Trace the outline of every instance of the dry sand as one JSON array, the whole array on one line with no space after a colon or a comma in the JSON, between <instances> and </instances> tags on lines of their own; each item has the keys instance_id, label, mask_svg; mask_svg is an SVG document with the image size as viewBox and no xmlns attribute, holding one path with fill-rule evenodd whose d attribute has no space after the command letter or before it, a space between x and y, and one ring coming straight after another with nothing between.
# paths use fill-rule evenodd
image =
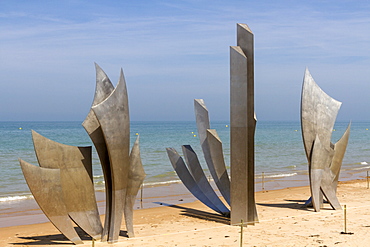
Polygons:
<instances>
[{"instance_id":1,"label":"dry sand","mask_svg":"<svg viewBox=\"0 0 370 247\"><path fill-rule=\"evenodd\" d=\"M331 210L331 206L325 203L320 212L314 212L312 208L302 208L303 203L309 196L309 186L297 187L256 193L256 198L259 222L253 226L243 227L242 244L241 243L241 226L230 226L228 219L215 214L199 202L185 203L168 206L164 197L159 200L163 203L159 207L135 210L134 217L136 238L126 238L123 230L118 243L111 245L97 241L94 246L210 246L359 246L370 246L370 191L367 187L366 180L357 180L338 184L338 197L341 204L347 207L347 232L352 234L341 234L344 230L344 210ZM71 242L58 232L50 222L49 223L35 224L0 228L0 246L44 246L48 245L67 246L72 246ZM78 231L85 244L79 246L93 246L92 240ZM176 201L181 200L184 195L176 195ZM123 224L121 230L126 228Z\"/></svg>"}]
</instances>

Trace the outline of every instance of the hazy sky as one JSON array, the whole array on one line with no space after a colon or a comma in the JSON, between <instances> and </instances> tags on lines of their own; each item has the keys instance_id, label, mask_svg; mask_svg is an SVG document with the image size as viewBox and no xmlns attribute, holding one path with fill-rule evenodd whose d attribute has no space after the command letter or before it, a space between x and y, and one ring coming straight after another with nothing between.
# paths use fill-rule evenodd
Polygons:
<instances>
[{"instance_id":1,"label":"hazy sky","mask_svg":"<svg viewBox=\"0 0 370 247\"><path fill-rule=\"evenodd\" d=\"M337 120L370 120L370 1L289 1L285 0L257 1L194 1L155 0L141 1L6 1L0 0L0 121L15 120L83 120L90 109L95 89L95 62L99 64L115 85L118 79L120 68L123 68L128 88L131 120L194 120L193 99L203 97L210 112L211 120L229 120L229 46L236 46L236 23L247 23L255 35L255 106L258 120L299 120L300 98L304 70L307 66L315 80L326 93L343 103Z\"/></svg>"}]
</instances>

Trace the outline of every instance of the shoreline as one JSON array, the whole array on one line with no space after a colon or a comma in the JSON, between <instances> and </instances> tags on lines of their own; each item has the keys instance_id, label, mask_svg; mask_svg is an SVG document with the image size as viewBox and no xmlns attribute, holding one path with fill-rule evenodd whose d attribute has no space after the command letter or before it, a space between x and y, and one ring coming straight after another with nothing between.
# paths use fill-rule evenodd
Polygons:
<instances>
[{"instance_id":1,"label":"shoreline","mask_svg":"<svg viewBox=\"0 0 370 247\"><path fill-rule=\"evenodd\" d=\"M178 182L172 181L169 183L151 184L147 185L144 183L143 189L139 191L134 206L134 210L143 209L148 209L158 207L163 204L170 205L174 205L198 201L178 179ZM0 202L0 229L7 227L25 225L31 225L37 223L45 223L49 221L37 204L35 200L31 198L6 202ZM298 187L309 186L308 175L308 171L297 171L296 175L288 176L264 177L260 174L256 174L255 185L255 192L271 191ZM359 179L366 179L368 169L364 167L363 169L356 168L354 169L346 169L341 172L339 182L355 181ZM95 194L98 206L99 214L104 216L105 212L105 193L101 190L97 190ZM221 195L212 180L209 181L219 196Z\"/></svg>"},{"instance_id":2,"label":"shoreline","mask_svg":"<svg viewBox=\"0 0 370 247\"><path fill-rule=\"evenodd\" d=\"M292 187L276 190L260 191L256 193L256 202L259 219L259 223L245 228L243 242L247 246L365 246L370 240L370 220L369 205L370 191L367 187L366 179L347 181L338 183L338 197L342 206L347 204L348 226L348 231L355 234L340 234L343 229L343 210L332 210L329 204L325 204L320 212L313 212L313 208L301 208L310 194L308 186ZM165 199L155 196L151 198L162 204L156 207L137 209L134 213L134 226L136 237L132 238L120 237L118 243L109 246L238 246L240 239L240 227L228 225L229 220L213 212L198 201L188 202L184 194L177 194ZM0 246L24 245L41 246L49 245L73 246L50 222L37 224L22 225L0 228L1 235ZM92 246L91 238L81 235L85 244L80 246ZM96 241L94 246L107 246L109 244ZM124 233L125 226L123 222L121 229Z\"/></svg>"}]
</instances>

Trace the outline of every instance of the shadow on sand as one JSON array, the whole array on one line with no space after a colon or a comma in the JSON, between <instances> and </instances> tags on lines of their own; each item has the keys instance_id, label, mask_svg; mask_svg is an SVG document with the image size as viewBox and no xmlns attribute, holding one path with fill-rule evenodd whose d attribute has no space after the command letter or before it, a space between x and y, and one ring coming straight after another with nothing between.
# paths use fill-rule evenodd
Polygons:
<instances>
[{"instance_id":1,"label":"shadow on sand","mask_svg":"<svg viewBox=\"0 0 370 247\"><path fill-rule=\"evenodd\" d=\"M34 236L28 237L22 237L18 236L18 238L25 240L25 242L19 243L11 243L9 244L16 245L31 245L29 246L36 245L71 245L73 246L74 244L62 234L55 234L53 235ZM81 229L79 227L75 227L75 229L82 241L92 241L92 238ZM121 229L119 236L124 237L128 237L127 232L128 231L122 231Z\"/></svg>"},{"instance_id":2,"label":"shadow on sand","mask_svg":"<svg viewBox=\"0 0 370 247\"><path fill-rule=\"evenodd\" d=\"M62 234L52 234L54 235L50 235L34 236L26 237L18 236L19 239L25 240L24 242L18 243L10 243L8 244L15 245L30 245L28 246L37 245L69 245L74 246L74 244ZM75 230L83 242L84 241L92 241L92 238L81 229L79 227L75 227ZM120 236L124 237L128 237L126 231L120 231Z\"/></svg>"},{"instance_id":3,"label":"shadow on sand","mask_svg":"<svg viewBox=\"0 0 370 247\"><path fill-rule=\"evenodd\" d=\"M309 210L305 205L305 201L303 200L284 200L288 203L256 203L257 205L262 206L271 207L282 208L286 208L302 210L306 211Z\"/></svg>"},{"instance_id":4,"label":"shadow on sand","mask_svg":"<svg viewBox=\"0 0 370 247\"><path fill-rule=\"evenodd\" d=\"M178 205L169 204L161 202L155 202L153 203L178 209L182 210L181 211L181 215L187 216L204 220L213 221L219 223L226 224L230 224L230 219L228 216L224 216L220 214L215 213L211 213L195 209L182 206Z\"/></svg>"},{"instance_id":5,"label":"shadow on sand","mask_svg":"<svg viewBox=\"0 0 370 247\"><path fill-rule=\"evenodd\" d=\"M312 206L308 206L304 203L306 203L306 200L287 200L287 199L283 201L286 201L288 203L275 203L277 204L271 203L257 203L257 205L269 207L284 208L296 209L304 211L313 211L313 207ZM332 208L321 207L321 210L331 210ZM325 200L324 204L328 204L327 200L326 202Z\"/></svg>"}]
</instances>

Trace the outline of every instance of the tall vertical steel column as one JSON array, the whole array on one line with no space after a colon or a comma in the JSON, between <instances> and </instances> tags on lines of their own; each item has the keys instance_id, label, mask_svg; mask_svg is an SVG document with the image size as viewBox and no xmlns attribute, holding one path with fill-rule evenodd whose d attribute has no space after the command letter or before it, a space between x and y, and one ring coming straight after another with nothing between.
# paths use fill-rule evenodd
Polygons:
<instances>
[{"instance_id":1,"label":"tall vertical steel column","mask_svg":"<svg viewBox=\"0 0 370 247\"><path fill-rule=\"evenodd\" d=\"M253 225L258 220L255 203L254 188L254 134L256 125L254 111L254 36L252 32L246 24L237 24L237 46L230 47L230 121L231 135L230 139L231 159L231 225L240 224L241 220L246 224Z\"/></svg>"}]
</instances>

